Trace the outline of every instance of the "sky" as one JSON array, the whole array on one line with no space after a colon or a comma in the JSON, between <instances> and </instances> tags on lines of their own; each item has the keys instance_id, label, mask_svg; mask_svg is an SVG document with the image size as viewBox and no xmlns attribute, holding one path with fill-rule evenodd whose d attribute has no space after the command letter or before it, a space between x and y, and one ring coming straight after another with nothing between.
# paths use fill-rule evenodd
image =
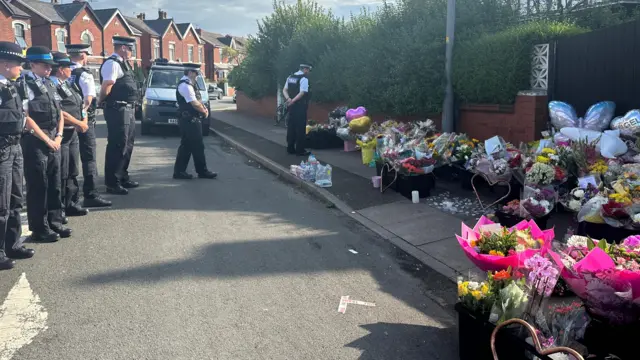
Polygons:
<instances>
[{"instance_id":1,"label":"sky","mask_svg":"<svg viewBox=\"0 0 640 360\"><path fill-rule=\"evenodd\" d=\"M179 23L184 22L190 22L208 31L237 36L245 36L257 33L257 21L268 15L272 12L272 0L190 0L186 1L166 0L139 0L135 2L128 0L88 0L95 9L118 7L127 16L134 16L139 13L145 13L146 19L157 19L158 9L168 12L167 16ZM352 12L359 12L362 7L373 10L383 2L382 0L316 0L320 5L331 10L339 16L348 16ZM290 4L296 0L285 0ZM64 0L64 4L71 0Z\"/></svg>"}]
</instances>

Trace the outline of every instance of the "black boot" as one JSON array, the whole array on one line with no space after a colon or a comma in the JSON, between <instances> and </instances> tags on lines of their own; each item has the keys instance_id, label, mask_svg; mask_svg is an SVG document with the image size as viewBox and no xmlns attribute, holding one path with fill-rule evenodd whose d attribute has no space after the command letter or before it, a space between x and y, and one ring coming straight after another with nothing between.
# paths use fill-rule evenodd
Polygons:
<instances>
[{"instance_id":1,"label":"black boot","mask_svg":"<svg viewBox=\"0 0 640 360\"><path fill-rule=\"evenodd\" d=\"M217 177L217 173L213 172L206 170L208 171L203 172L198 174L198 177L204 179L214 179Z\"/></svg>"},{"instance_id":2,"label":"black boot","mask_svg":"<svg viewBox=\"0 0 640 360\"><path fill-rule=\"evenodd\" d=\"M193 179L193 175L186 172L181 172L179 173L174 173L173 176L174 179L185 180L189 180Z\"/></svg>"},{"instance_id":3,"label":"black boot","mask_svg":"<svg viewBox=\"0 0 640 360\"><path fill-rule=\"evenodd\" d=\"M0 270L6 270L13 269L15 266L15 261L9 258L4 256L5 255L0 255Z\"/></svg>"},{"instance_id":4,"label":"black boot","mask_svg":"<svg viewBox=\"0 0 640 360\"><path fill-rule=\"evenodd\" d=\"M35 255L35 250L26 248L25 247L21 247L17 249L12 249L9 251L7 251L7 257L11 258L12 259L26 259L31 258Z\"/></svg>"},{"instance_id":5,"label":"black boot","mask_svg":"<svg viewBox=\"0 0 640 360\"><path fill-rule=\"evenodd\" d=\"M129 193L128 190L123 187L119 185L112 187L107 187L106 191L111 194L118 195L126 195Z\"/></svg>"},{"instance_id":6,"label":"black boot","mask_svg":"<svg viewBox=\"0 0 640 360\"><path fill-rule=\"evenodd\" d=\"M112 202L105 199L97 195L96 195L89 197L85 197L83 203L84 207L89 208L94 207L92 208L107 207L112 206Z\"/></svg>"},{"instance_id":7,"label":"black boot","mask_svg":"<svg viewBox=\"0 0 640 360\"><path fill-rule=\"evenodd\" d=\"M76 216L84 216L88 214L90 210L83 208L76 204L65 209L65 215L73 217Z\"/></svg>"},{"instance_id":8,"label":"black boot","mask_svg":"<svg viewBox=\"0 0 640 360\"><path fill-rule=\"evenodd\" d=\"M56 242L60 239L60 236L55 232L51 230L44 232L33 232L30 237L33 242L47 243L51 243Z\"/></svg>"}]
</instances>

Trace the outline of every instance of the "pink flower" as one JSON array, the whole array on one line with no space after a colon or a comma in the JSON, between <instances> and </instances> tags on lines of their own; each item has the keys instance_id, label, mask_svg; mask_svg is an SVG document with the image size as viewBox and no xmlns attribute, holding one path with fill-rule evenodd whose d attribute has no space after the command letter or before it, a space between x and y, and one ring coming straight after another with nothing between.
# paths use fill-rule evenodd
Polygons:
<instances>
[{"instance_id":1,"label":"pink flower","mask_svg":"<svg viewBox=\"0 0 640 360\"><path fill-rule=\"evenodd\" d=\"M616 263L619 265L625 265L626 261L625 259L621 257L617 257L616 259Z\"/></svg>"},{"instance_id":2,"label":"pink flower","mask_svg":"<svg viewBox=\"0 0 640 360\"><path fill-rule=\"evenodd\" d=\"M640 247L640 235L633 235L635 236L630 236L623 241L623 245L630 248L635 248Z\"/></svg>"}]
</instances>

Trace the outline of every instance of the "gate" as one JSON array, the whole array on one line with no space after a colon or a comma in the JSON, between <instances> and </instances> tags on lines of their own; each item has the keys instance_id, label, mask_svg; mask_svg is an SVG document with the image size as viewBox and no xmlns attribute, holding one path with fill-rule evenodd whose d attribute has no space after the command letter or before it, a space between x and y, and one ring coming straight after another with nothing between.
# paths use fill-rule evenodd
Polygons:
<instances>
[{"instance_id":1,"label":"gate","mask_svg":"<svg viewBox=\"0 0 640 360\"><path fill-rule=\"evenodd\" d=\"M579 116L583 116L588 107L600 101L613 101L616 105L616 115L621 115L632 109L640 108L640 20L592 32L559 39L551 43L553 49L550 64L550 70L548 94L550 100L564 101L574 106Z\"/></svg>"}]
</instances>

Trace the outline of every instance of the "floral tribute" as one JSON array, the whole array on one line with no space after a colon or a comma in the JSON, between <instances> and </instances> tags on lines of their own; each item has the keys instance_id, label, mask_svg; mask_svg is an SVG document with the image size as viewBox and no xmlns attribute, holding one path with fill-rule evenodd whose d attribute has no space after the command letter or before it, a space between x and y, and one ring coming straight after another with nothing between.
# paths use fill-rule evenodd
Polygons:
<instances>
[{"instance_id":1,"label":"floral tribute","mask_svg":"<svg viewBox=\"0 0 640 360\"><path fill-rule=\"evenodd\" d=\"M459 243L466 256L482 271L494 271L505 270L509 268L516 269L524 266L525 261L537 253L544 252L549 248L554 237L554 229L541 230L534 221L523 221L511 228L506 228L482 216L474 227L470 228L463 223L460 237L456 235Z\"/></svg>"},{"instance_id":2,"label":"floral tribute","mask_svg":"<svg viewBox=\"0 0 640 360\"><path fill-rule=\"evenodd\" d=\"M550 251L550 254L561 269L561 275L572 291L582 299L591 314L607 320L613 324L627 324L640 321L640 236L630 236L620 244L608 244L603 240L597 241L586 237L574 236L568 240L566 246L561 246L557 252Z\"/></svg>"}]
</instances>

